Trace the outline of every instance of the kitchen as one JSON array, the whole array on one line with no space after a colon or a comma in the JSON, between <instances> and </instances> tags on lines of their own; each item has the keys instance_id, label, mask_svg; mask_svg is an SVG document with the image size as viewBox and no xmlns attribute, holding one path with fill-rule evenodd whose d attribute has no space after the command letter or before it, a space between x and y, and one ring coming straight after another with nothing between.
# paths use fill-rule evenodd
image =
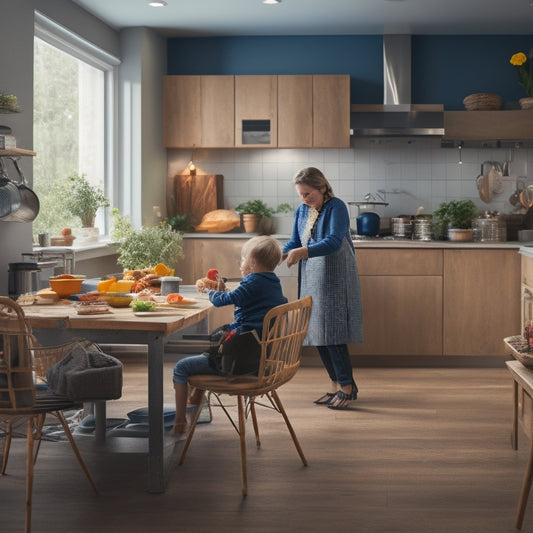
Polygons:
<instances>
[{"instance_id":1,"label":"kitchen","mask_svg":"<svg viewBox=\"0 0 533 533\"><path fill-rule=\"evenodd\" d=\"M152 134L133 139L133 155L120 154L124 167L119 170L122 179L127 173L126 168L131 168L132 178L143 185L142 198L133 199L133 211L139 222L151 216L153 205L165 205L165 183L167 175L185 169L192 156L203 172L223 174L227 206L231 207L250 198L262 198L273 207L284 201L297 202L290 181L295 170L311 164L323 169L331 179L335 192L345 200L362 200L365 194L385 190L390 209L387 214L414 213L421 204L429 214L442 202L454 198L472 198L481 206L475 181L481 163L486 160L504 161L512 157L511 177L532 175L533 154L530 148L464 148L461 152L456 148L441 148L439 138L352 139L352 148L314 149L195 149L163 149L161 120L161 89L163 74L222 74L226 71L207 69L214 60L213 48L208 48L202 57L198 50L200 42L192 38L177 39L171 44L183 52L172 56L178 64L171 73L164 60L167 54L167 42L154 31L146 28L129 28L119 32L81 11L74 3L10 2L3 0L0 5L11 14L0 22L6 42L17 42L13 55L0 57L2 77L10 82L1 87L18 95L26 110L31 109L33 17L33 6L121 57L125 73L143 86L143 100L133 112L142 115L143 130ZM496 52L507 67L508 54L497 50L502 43L511 42L510 49L530 47L531 30L523 30L522 38L446 36L425 39L415 53L422 61L426 53L433 56L424 63L432 76L419 73L417 79L421 85L429 84L434 74L433 92L415 85L412 101L423 103L443 103L451 109L461 109L462 98L471 92L487 90L493 77L488 68L482 68L474 74L486 85L475 89L465 89L462 84L471 70L464 50L474 50L488 57ZM6 251L2 258L5 273L9 262L18 261L31 245L32 233L29 225L8 223L0 231L0 246ZM6 122L16 130L19 146L32 147L32 115L27 111L19 115L6 117ZM355 91L352 103L381 103L382 91L372 79L368 82L356 78L360 96ZM506 100L515 101L521 96L515 80L501 65L502 73L490 90L504 94ZM320 55L315 48L301 71L307 73L326 72L327 58L319 63ZM262 61L248 57L246 63L238 55L238 66L230 74L253 74ZM490 205L491 209L507 209L507 200L513 191L514 180L505 180L505 191ZM338 57L344 57L346 62L335 67L335 73L352 72L352 58L337 46L328 51ZM275 53L281 62L260 74L293 72L294 66L282 64L283 52L269 50L262 57ZM262 39L244 38L239 42L228 37L227 46L239 48L241 54ZM370 47L375 63L381 52L381 38L360 36ZM149 65L141 63L144 52L158 59ZM443 81L434 67L439 64L447 66ZM324 48L331 39L316 39L317 48ZM0 293L7 293L7 278L0 281ZM343 46L354 46L354 41L339 38ZM284 40L273 39L269 43L281 46ZM376 67L374 80L381 76L380 69ZM128 58L123 54L126 49L133 54ZM212 45L217 47L225 43L219 40ZM456 64L460 74L450 69Z\"/></svg>"}]
</instances>

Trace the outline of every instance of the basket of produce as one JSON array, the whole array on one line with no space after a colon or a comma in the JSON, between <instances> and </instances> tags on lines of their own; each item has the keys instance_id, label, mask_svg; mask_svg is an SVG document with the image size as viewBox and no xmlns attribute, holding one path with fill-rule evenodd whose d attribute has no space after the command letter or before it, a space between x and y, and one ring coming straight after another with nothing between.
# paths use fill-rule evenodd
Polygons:
<instances>
[{"instance_id":1,"label":"basket of produce","mask_svg":"<svg viewBox=\"0 0 533 533\"><path fill-rule=\"evenodd\" d=\"M476 93L468 96L464 98L463 103L467 111L468 110L499 110L502 106L502 98L499 94L485 93Z\"/></svg>"},{"instance_id":2,"label":"basket of produce","mask_svg":"<svg viewBox=\"0 0 533 533\"><path fill-rule=\"evenodd\" d=\"M533 369L533 351L530 350L528 342L526 338L520 334L516 336L508 337L503 340L505 344L509 353L513 355L514 358L522 363L525 367Z\"/></svg>"}]
</instances>

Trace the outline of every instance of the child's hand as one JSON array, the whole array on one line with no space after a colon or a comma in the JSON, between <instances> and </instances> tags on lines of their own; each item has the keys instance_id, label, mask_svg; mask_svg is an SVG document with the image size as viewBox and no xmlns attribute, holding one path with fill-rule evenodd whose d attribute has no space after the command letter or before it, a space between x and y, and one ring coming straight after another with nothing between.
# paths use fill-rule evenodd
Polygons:
<instances>
[{"instance_id":1,"label":"child's hand","mask_svg":"<svg viewBox=\"0 0 533 533\"><path fill-rule=\"evenodd\" d=\"M201 293L205 293L205 285L203 280L201 279L200 279L196 281L196 287L197 291Z\"/></svg>"}]
</instances>

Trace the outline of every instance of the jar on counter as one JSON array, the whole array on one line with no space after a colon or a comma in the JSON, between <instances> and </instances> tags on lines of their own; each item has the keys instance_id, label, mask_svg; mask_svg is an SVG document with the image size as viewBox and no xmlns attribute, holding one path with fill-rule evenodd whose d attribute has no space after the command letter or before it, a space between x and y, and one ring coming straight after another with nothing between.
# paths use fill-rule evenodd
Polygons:
<instances>
[{"instance_id":1,"label":"jar on counter","mask_svg":"<svg viewBox=\"0 0 533 533\"><path fill-rule=\"evenodd\" d=\"M174 276L166 276L161 278L161 295L165 296L172 293L178 293L179 291L180 282L182 281L182 278Z\"/></svg>"}]
</instances>

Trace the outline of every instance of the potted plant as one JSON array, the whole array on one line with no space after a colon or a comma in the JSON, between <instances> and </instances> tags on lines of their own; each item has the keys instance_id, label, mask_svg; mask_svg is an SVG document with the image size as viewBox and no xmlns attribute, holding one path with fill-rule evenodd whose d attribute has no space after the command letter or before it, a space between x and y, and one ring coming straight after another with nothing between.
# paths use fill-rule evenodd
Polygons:
<instances>
[{"instance_id":1,"label":"potted plant","mask_svg":"<svg viewBox=\"0 0 533 533\"><path fill-rule=\"evenodd\" d=\"M443 239L447 236L449 240L460 240L465 241L472 240L472 222L480 213L472 200L458 200L441 203L438 209L433 213L434 223L434 232L436 237Z\"/></svg>"},{"instance_id":2,"label":"potted plant","mask_svg":"<svg viewBox=\"0 0 533 533\"><path fill-rule=\"evenodd\" d=\"M17 96L0 92L0 110L7 112L16 113L21 111L19 107L18 108L18 103Z\"/></svg>"},{"instance_id":3,"label":"potted plant","mask_svg":"<svg viewBox=\"0 0 533 533\"><path fill-rule=\"evenodd\" d=\"M127 270L138 270L154 266L161 263L172 268L177 264L179 259L184 257L182 244L183 240L183 234L174 230L165 220L155 227L141 227L138 231L133 228L128 218L120 214L118 209L114 208L112 212L113 220L113 229L111 233L112 240L118 244L118 256L117 263Z\"/></svg>"},{"instance_id":4,"label":"potted plant","mask_svg":"<svg viewBox=\"0 0 533 533\"><path fill-rule=\"evenodd\" d=\"M269 218L271 217L274 211L273 209L268 207L262 200L251 200L240 204L234 210L241 215L242 222L245 232L258 232L261 222L262 217Z\"/></svg>"},{"instance_id":5,"label":"potted plant","mask_svg":"<svg viewBox=\"0 0 533 533\"><path fill-rule=\"evenodd\" d=\"M274 228L274 233L279 234L286 235L290 235L292 232L293 223L294 219L294 209L289 203L283 203L279 204L272 216Z\"/></svg>"},{"instance_id":6,"label":"potted plant","mask_svg":"<svg viewBox=\"0 0 533 533\"><path fill-rule=\"evenodd\" d=\"M79 217L84 228L93 227L97 210L101 207L109 207L110 203L101 188L90 184L85 174L80 175L74 174L68 177L71 188L67 195L66 202L66 209L73 215Z\"/></svg>"}]
</instances>

